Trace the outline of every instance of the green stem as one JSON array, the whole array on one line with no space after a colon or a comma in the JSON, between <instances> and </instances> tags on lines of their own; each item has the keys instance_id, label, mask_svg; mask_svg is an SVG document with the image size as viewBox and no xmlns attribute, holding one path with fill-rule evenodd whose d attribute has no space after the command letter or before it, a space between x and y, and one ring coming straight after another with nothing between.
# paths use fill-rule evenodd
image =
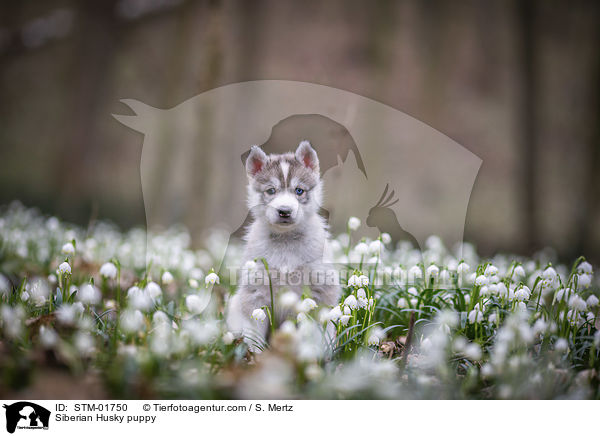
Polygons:
<instances>
[{"instance_id":1,"label":"green stem","mask_svg":"<svg viewBox=\"0 0 600 436\"><path fill-rule=\"evenodd\" d=\"M269 267L267 262L265 258L264 257L260 258L264 266L268 276L270 293L271 316L272 317L271 322L271 332L274 333L275 329L275 319L276 319L274 307L274 300L272 282L271 280Z\"/></svg>"}]
</instances>

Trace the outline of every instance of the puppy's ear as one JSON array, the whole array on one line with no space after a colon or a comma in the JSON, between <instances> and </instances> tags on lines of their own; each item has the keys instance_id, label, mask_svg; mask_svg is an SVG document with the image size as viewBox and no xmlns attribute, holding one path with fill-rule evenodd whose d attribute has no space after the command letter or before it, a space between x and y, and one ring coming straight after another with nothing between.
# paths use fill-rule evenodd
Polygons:
<instances>
[{"instance_id":1,"label":"puppy's ear","mask_svg":"<svg viewBox=\"0 0 600 436\"><path fill-rule=\"evenodd\" d=\"M301 162L304 166L313 170L319 173L319 162L318 157L316 151L312 147L309 141L303 140L305 141L301 141L295 153L296 159Z\"/></svg>"},{"instance_id":2,"label":"puppy's ear","mask_svg":"<svg viewBox=\"0 0 600 436\"><path fill-rule=\"evenodd\" d=\"M255 145L251 147L250 152L246 161L246 168L247 174L251 177L253 177L261 171L263 170L268 160L267 156L261 148Z\"/></svg>"}]
</instances>

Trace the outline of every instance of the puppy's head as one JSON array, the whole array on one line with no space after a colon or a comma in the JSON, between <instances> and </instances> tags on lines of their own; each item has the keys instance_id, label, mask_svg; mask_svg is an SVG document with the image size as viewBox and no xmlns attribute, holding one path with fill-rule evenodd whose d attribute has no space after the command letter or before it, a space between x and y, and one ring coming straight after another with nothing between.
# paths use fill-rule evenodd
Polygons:
<instances>
[{"instance_id":1,"label":"puppy's head","mask_svg":"<svg viewBox=\"0 0 600 436\"><path fill-rule=\"evenodd\" d=\"M266 155L258 146L253 146L246 161L246 168L249 180L248 191L248 201L249 207L256 219L264 219L276 232L284 232L294 229L309 216L317 213L321 204L322 195L319 168L319 161L316 153L308 141L302 141L294 153Z\"/></svg>"}]
</instances>

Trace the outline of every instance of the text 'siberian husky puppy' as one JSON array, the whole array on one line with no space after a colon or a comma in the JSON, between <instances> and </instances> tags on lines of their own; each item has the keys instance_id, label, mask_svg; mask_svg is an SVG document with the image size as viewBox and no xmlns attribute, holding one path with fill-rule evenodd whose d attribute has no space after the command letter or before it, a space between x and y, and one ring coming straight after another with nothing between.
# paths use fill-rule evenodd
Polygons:
<instances>
[{"instance_id":1,"label":"text 'siberian husky puppy'","mask_svg":"<svg viewBox=\"0 0 600 436\"><path fill-rule=\"evenodd\" d=\"M280 323L287 314L285 309L277 305L278 295L288 289L300 297L307 286L311 292L311 297L319 303L332 306L338 302L340 291L337 274L328 254L328 233L325 221L318 213L322 200L322 185L317 154L308 141L302 141L294 153L266 155L257 145L252 148L246 162L246 169L248 177L248 203L253 219L246 236L246 244L243 261L247 264L241 269L238 290L229 303L227 320L229 328L238 335L249 337L259 335L264 339L268 326L268 319L261 323L251 319L252 312L265 306L270 307L271 301L269 281L261 260L265 259L269 267L274 296L276 323ZM256 266L249 267L250 261L256 261Z\"/></svg>"}]
</instances>

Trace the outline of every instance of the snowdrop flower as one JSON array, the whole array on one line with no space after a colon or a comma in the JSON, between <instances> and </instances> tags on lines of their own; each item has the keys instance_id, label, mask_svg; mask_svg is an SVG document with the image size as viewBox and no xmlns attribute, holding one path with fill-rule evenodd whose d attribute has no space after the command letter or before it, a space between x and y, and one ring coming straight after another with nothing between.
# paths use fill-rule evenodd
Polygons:
<instances>
[{"instance_id":1,"label":"snowdrop flower","mask_svg":"<svg viewBox=\"0 0 600 436\"><path fill-rule=\"evenodd\" d=\"M208 274L205 279L205 283L208 287L208 285L220 284L220 280L217 274L213 272L212 272Z\"/></svg>"},{"instance_id":2,"label":"snowdrop flower","mask_svg":"<svg viewBox=\"0 0 600 436\"><path fill-rule=\"evenodd\" d=\"M390 244L392 241L391 235L388 233L382 233L381 236L381 241L386 245Z\"/></svg>"},{"instance_id":3,"label":"snowdrop flower","mask_svg":"<svg viewBox=\"0 0 600 436\"><path fill-rule=\"evenodd\" d=\"M593 271L592 265L589 262L585 261L578 265L577 270L580 274L589 274L591 275Z\"/></svg>"},{"instance_id":4,"label":"snowdrop flower","mask_svg":"<svg viewBox=\"0 0 600 436\"><path fill-rule=\"evenodd\" d=\"M385 338L385 334L381 328L377 327L374 327L376 328L373 328L367 340L367 345L372 346L379 345L380 341Z\"/></svg>"},{"instance_id":5,"label":"snowdrop flower","mask_svg":"<svg viewBox=\"0 0 600 436\"><path fill-rule=\"evenodd\" d=\"M347 306L345 305L343 308L343 314L346 315L351 315L351 309Z\"/></svg>"},{"instance_id":6,"label":"snowdrop flower","mask_svg":"<svg viewBox=\"0 0 600 436\"><path fill-rule=\"evenodd\" d=\"M596 348L599 348L600 346L600 330L597 330L594 334L594 344Z\"/></svg>"},{"instance_id":7,"label":"snowdrop flower","mask_svg":"<svg viewBox=\"0 0 600 436\"><path fill-rule=\"evenodd\" d=\"M342 311L339 305L332 308L329 313L329 318L330 320L335 322L339 320L343 314L342 315Z\"/></svg>"},{"instance_id":8,"label":"snowdrop flower","mask_svg":"<svg viewBox=\"0 0 600 436\"><path fill-rule=\"evenodd\" d=\"M486 268L484 272L484 275L489 276L496 275L498 272L498 268L491 264L489 264Z\"/></svg>"},{"instance_id":9,"label":"snowdrop flower","mask_svg":"<svg viewBox=\"0 0 600 436\"><path fill-rule=\"evenodd\" d=\"M167 314L160 310L159 310L154 313L152 318L153 324L158 325L163 324L167 324L171 321L170 320Z\"/></svg>"},{"instance_id":10,"label":"snowdrop flower","mask_svg":"<svg viewBox=\"0 0 600 436\"><path fill-rule=\"evenodd\" d=\"M362 309L363 308L367 307L368 303L369 305L369 300L366 299L366 297L358 297L357 302L358 300L358 307Z\"/></svg>"},{"instance_id":11,"label":"snowdrop flower","mask_svg":"<svg viewBox=\"0 0 600 436\"><path fill-rule=\"evenodd\" d=\"M368 254L369 250L369 246L365 243L364 242L360 242L354 247L354 251L360 256L364 256L364 255Z\"/></svg>"},{"instance_id":12,"label":"snowdrop flower","mask_svg":"<svg viewBox=\"0 0 600 436\"><path fill-rule=\"evenodd\" d=\"M479 310L475 309L471 311L470 311L468 315L468 319L470 323L474 324L475 323L479 323L483 321L483 313Z\"/></svg>"},{"instance_id":13,"label":"snowdrop flower","mask_svg":"<svg viewBox=\"0 0 600 436\"><path fill-rule=\"evenodd\" d=\"M296 319L298 324L300 324L304 323L308 321L308 318L305 312L299 312L297 315Z\"/></svg>"},{"instance_id":14,"label":"snowdrop flower","mask_svg":"<svg viewBox=\"0 0 600 436\"><path fill-rule=\"evenodd\" d=\"M79 305L77 303L72 305L68 304L63 304L56 310L56 314L57 320L61 323L65 325L73 325L75 321L77 316L83 312L83 307L80 302Z\"/></svg>"},{"instance_id":15,"label":"snowdrop flower","mask_svg":"<svg viewBox=\"0 0 600 436\"><path fill-rule=\"evenodd\" d=\"M522 278L525 277L526 274L524 269L522 265L516 265L513 271L513 275L518 278Z\"/></svg>"},{"instance_id":16,"label":"snowdrop flower","mask_svg":"<svg viewBox=\"0 0 600 436\"><path fill-rule=\"evenodd\" d=\"M65 256L70 256L74 255L75 251L75 248L72 242L68 242L63 245L61 249L62 254L67 255Z\"/></svg>"},{"instance_id":17,"label":"snowdrop flower","mask_svg":"<svg viewBox=\"0 0 600 436\"><path fill-rule=\"evenodd\" d=\"M235 339L235 337L233 333L229 331L227 331L223 336L222 338L223 342L225 345L229 345L232 344Z\"/></svg>"},{"instance_id":18,"label":"snowdrop flower","mask_svg":"<svg viewBox=\"0 0 600 436\"><path fill-rule=\"evenodd\" d=\"M306 313L317 307L317 303L312 299L310 298L306 298L301 301L301 302L299 306L299 311L303 313Z\"/></svg>"},{"instance_id":19,"label":"snowdrop flower","mask_svg":"<svg viewBox=\"0 0 600 436\"><path fill-rule=\"evenodd\" d=\"M108 279L115 279L117 275L118 271L116 266L111 262L105 262L101 267L99 271L100 275L105 278Z\"/></svg>"},{"instance_id":20,"label":"snowdrop flower","mask_svg":"<svg viewBox=\"0 0 600 436\"><path fill-rule=\"evenodd\" d=\"M444 325L450 327L456 327L458 323L458 317L456 312L449 310L444 310L440 312L439 312L437 316L437 320L439 324Z\"/></svg>"},{"instance_id":21,"label":"snowdrop flower","mask_svg":"<svg viewBox=\"0 0 600 436\"><path fill-rule=\"evenodd\" d=\"M190 312L194 314L198 314L202 312L206 306L204 298L203 300L199 295L192 294L187 296L185 300L186 306Z\"/></svg>"},{"instance_id":22,"label":"snowdrop flower","mask_svg":"<svg viewBox=\"0 0 600 436\"><path fill-rule=\"evenodd\" d=\"M369 253L374 255L379 254L380 254L384 247L382 242L379 240L373 240L369 245Z\"/></svg>"},{"instance_id":23,"label":"snowdrop flower","mask_svg":"<svg viewBox=\"0 0 600 436\"><path fill-rule=\"evenodd\" d=\"M357 275L352 275L348 280L348 286L350 287L355 286L359 286L359 279Z\"/></svg>"},{"instance_id":24,"label":"snowdrop flower","mask_svg":"<svg viewBox=\"0 0 600 436\"><path fill-rule=\"evenodd\" d=\"M591 278L592 278L591 274L584 274L582 275L578 275L578 287L583 288L585 288L584 289L589 287L591 283Z\"/></svg>"},{"instance_id":25,"label":"snowdrop flower","mask_svg":"<svg viewBox=\"0 0 600 436\"><path fill-rule=\"evenodd\" d=\"M599 299L593 294L589 296L586 301L588 307L594 307L598 305L599 303Z\"/></svg>"},{"instance_id":26,"label":"snowdrop flower","mask_svg":"<svg viewBox=\"0 0 600 436\"><path fill-rule=\"evenodd\" d=\"M351 317L350 315L343 315L340 317L340 321L343 326L347 326Z\"/></svg>"},{"instance_id":27,"label":"snowdrop flower","mask_svg":"<svg viewBox=\"0 0 600 436\"><path fill-rule=\"evenodd\" d=\"M459 263L457 267L457 273L462 275L468 273L470 269L470 267L467 263L463 261L464 262Z\"/></svg>"},{"instance_id":28,"label":"snowdrop flower","mask_svg":"<svg viewBox=\"0 0 600 436\"><path fill-rule=\"evenodd\" d=\"M556 351L558 351L562 353L566 352L568 349L568 344L567 340L563 338L558 338L554 345Z\"/></svg>"},{"instance_id":29,"label":"snowdrop flower","mask_svg":"<svg viewBox=\"0 0 600 436\"><path fill-rule=\"evenodd\" d=\"M121 315L120 323L120 327L127 333L134 333L139 331L144 328L144 317L140 310L136 310L126 309Z\"/></svg>"},{"instance_id":30,"label":"snowdrop flower","mask_svg":"<svg viewBox=\"0 0 600 436\"><path fill-rule=\"evenodd\" d=\"M409 275L409 279L414 280L421 279L422 277L422 269L418 266L416 265L410 268L408 273Z\"/></svg>"},{"instance_id":31,"label":"snowdrop flower","mask_svg":"<svg viewBox=\"0 0 600 436\"><path fill-rule=\"evenodd\" d=\"M366 293L364 289L363 288L359 288L356 292L357 297L360 298L366 298Z\"/></svg>"},{"instance_id":32,"label":"snowdrop flower","mask_svg":"<svg viewBox=\"0 0 600 436\"><path fill-rule=\"evenodd\" d=\"M188 279L188 283L190 287L197 289L199 286L199 281L193 278L189 278L191 279Z\"/></svg>"},{"instance_id":33,"label":"snowdrop flower","mask_svg":"<svg viewBox=\"0 0 600 436\"><path fill-rule=\"evenodd\" d=\"M358 282L359 282L358 286L368 286L370 282L368 277L365 275L360 275L358 278Z\"/></svg>"},{"instance_id":34,"label":"snowdrop flower","mask_svg":"<svg viewBox=\"0 0 600 436\"><path fill-rule=\"evenodd\" d=\"M48 327L42 325L39 330L39 336L40 342L44 348L52 348L56 344L58 340L58 336L56 332L52 328Z\"/></svg>"},{"instance_id":35,"label":"snowdrop flower","mask_svg":"<svg viewBox=\"0 0 600 436\"><path fill-rule=\"evenodd\" d=\"M468 343L463 350L464 356L471 360L477 360L481 359L482 355L481 349L479 345L475 343Z\"/></svg>"},{"instance_id":36,"label":"snowdrop flower","mask_svg":"<svg viewBox=\"0 0 600 436\"><path fill-rule=\"evenodd\" d=\"M79 332L75 335L74 344L81 356L88 356L92 354L94 350L94 342L92 336L88 333L83 332Z\"/></svg>"},{"instance_id":37,"label":"snowdrop flower","mask_svg":"<svg viewBox=\"0 0 600 436\"><path fill-rule=\"evenodd\" d=\"M145 290L151 298L155 299L161 296L162 295L162 291L160 287L157 283L151 281L149 282L148 282L145 288Z\"/></svg>"},{"instance_id":38,"label":"snowdrop flower","mask_svg":"<svg viewBox=\"0 0 600 436\"><path fill-rule=\"evenodd\" d=\"M545 279L549 281L553 281L557 276L556 270L552 267L550 266L543 271L542 276Z\"/></svg>"},{"instance_id":39,"label":"snowdrop flower","mask_svg":"<svg viewBox=\"0 0 600 436\"><path fill-rule=\"evenodd\" d=\"M352 309L356 309L358 305L358 302L355 296L351 294L344 300L344 305L347 306Z\"/></svg>"},{"instance_id":40,"label":"snowdrop flower","mask_svg":"<svg viewBox=\"0 0 600 436\"><path fill-rule=\"evenodd\" d=\"M64 262L60 264L57 270L57 274L71 274L71 267L69 263L68 262Z\"/></svg>"},{"instance_id":41,"label":"snowdrop flower","mask_svg":"<svg viewBox=\"0 0 600 436\"><path fill-rule=\"evenodd\" d=\"M483 275L478 275L475 280L475 284L478 286L483 286L488 284L489 282L487 277Z\"/></svg>"},{"instance_id":42,"label":"snowdrop flower","mask_svg":"<svg viewBox=\"0 0 600 436\"><path fill-rule=\"evenodd\" d=\"M524 286L520 288L515 292L515 298L519 301L524 301L530 298L530 292L528 292L528 288Z\"/></svg>"},{"instance_id":43,"label":"snowdrop flower","mask_svg":"<svg viewBox=\"0 0 600 436\"><path fill-rule=\"evenodd\" d=\"M408 301L405 299L407 298L399 298L397 303L397 307L400 308L404 308L408 307Z\"/></svg>"},{"instance_id":44,"label":"snowdrop flower","mask_svg":"<svg viewBox=\"0 0 600 436\"><path fill-rule=\"evenodd\" d=\"M251 318L262 323L263 322L264 322L267 317L265 313L262 309L258 308L259 309L255 309L252 313Z\"/></svg>"},{"instance_id":45,"label":"snowdrop flower","mask_svg":"<svg viewBox=\"0 0 600 436\"><path fill-rule=\"evenodd\" d=\"M23 307L19 306L13 307L7 305L3 305L0 309L0 317L4 331L9 337L13 338L17 338L20 336L23 329L23 321L25 316L25 312Z\"/></svg>"},{"instance_id":46,"label":"snowdrop flower","mask_svg":"<svg viewBox=\"0 0 600 436\"><path fill-rule=\"evenodd\" d=\"M174 278L172 274L168 271L164 271L161 277L161 280L163 284L167 285L173 282Z\"/></svg>"},{"instance_id":47,"label":"snowdrop flower","mask_svg":"<svg viewBox=\"0 0 600 436\"><path fill-rule=\"evenodd\" d=\"M80 289L77 295L77 299L84 304L94 305L100 302L101 298L101 294L99 290L94 285L88 284L84 284Z\"/></svg>"},{"instance_id":48,"label":"snowdrop flower","mask_svg":"<svg viewBox=\"0 0 600 436\"><path fill-rule=\"evenodd\" d=\"M439 269L435 264L434 266L433 264L429 266L426 271L426 275L430 281L431 278L436 278L439 273Z\"/></svg>"},{"instance_id":49,"label":"snowdrop flower","mask_svg":"<svg viewBox=\"0 0 600 436\"><path fill-rule=\"evenodd\" d=\"M349 229L353 231L355 231L359 228L361 224L361 220L358 218L353 216L351 217L350 217L347 224Z\"/></svg>"},{"instance_id":50,"label":"snowdrop flower","mask_svg":"<svg viewBox=\"0 0 600 436\"><path fill-rule=\"evenodd\" d=\"M132 286L134 287L129 288L127 293L127 297L130 301L132 308L144 311L150 310L154 304L152 299L149 294L145 291L136 286Z\"/></svg>"},{"instance_id":51,"label":"snowdrop flower","mask_svg":"<svg viewBox=\"0 0 600 436\"><path fill-rule=\"evenodd\" d=\"M296 332L296 328L293 322L289 320L285 320L281 325L279 331L288 336L293 336Z\"/></svg>"},{"instance_id":52,"label":"snowdrop flower","mask_svg":"<svg viewBox=\"0 0 600 436\"><path fill-rule=\"evenodd\" d=\"M281 295L281 296L279 300L281 306L286 309L289 309L293 307L299 302L299 298L297 294L292 291L288 291Z\"/></svg>"},{"instance_id":53,"label":"snowdrop flower","mask_svg":"<svg viewBox=\"0 0 600 436\"><path fill-rule=\"evenodd\" d=\"M578 311L584 311L587 309L587 305L585 301L578 295L574 295L569 299L568 306Z\"/></svg>"},{"instance_id":54,"label":"snowdrop flower","mask_svg":"<svg viewBox=\"0 0 600 436\"><path fill-rule=\"evenodd\" d=\"M244 265L244 269L251 271L257 268L258 264L255 261L251 260L247 260Z\"/></svg>"},{"instance_id":55,"label":"snowdrop flower","mask_svg":"<svg viewBox=\"0 0 600 436\"><path fill-rule=\"evenodd\" d=\"M0 296L3 295L7 295L9 292L11 288L10 282L9 281L4 275L0 274Z\"/></svg>"}]
</instances>

